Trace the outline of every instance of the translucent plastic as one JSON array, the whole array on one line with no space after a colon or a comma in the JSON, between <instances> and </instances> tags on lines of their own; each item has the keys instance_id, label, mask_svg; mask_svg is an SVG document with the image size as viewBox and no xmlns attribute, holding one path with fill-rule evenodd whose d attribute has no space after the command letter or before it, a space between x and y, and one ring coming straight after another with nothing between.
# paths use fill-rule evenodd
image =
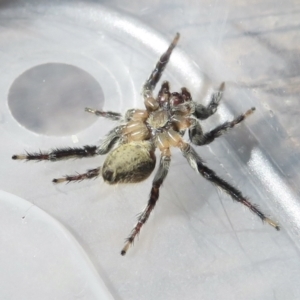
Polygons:
<instances>
[{"instance_id":1,"label":"translucent plastic","mask_svg":"<svg viewBox=\"0 0 300 300\"><path fill-rule=\"evenodd\" d=\"M58 222L33 204L11 194L0 191L1 232L2 246L0 252L0 263L1 267L0 278L2 283L1 290L1 299L72 299L76 298L85 299L101 299L106 300L113 299L88 258L71 234Z\"/></svg>"},{"instance_id":2,"label":"translucent plastic","mask_svg":"<svg viewBox=\"0 0 300 300\"><path fill-rule=\"evenodd\" d=\"M92 1L79 2L59 1L9 1L0 5L0 63L2 77L0 81L0 142L2 146L0 184L1 189L26 199L51 215L66 227L86 252L114 299L300 299L299 280L300 275L299 238L300 217L299 196L299 135L294 117L299 111L296 86L299 70L294 67L292 49L286 50L299 36L288 28L295 28L297 4L288 1L283 4L259 0L253 7L245 2L227 1L213 4L207 1L177 1L168 3L163 1L114 1L107 3ZM179 30L181 38L162 79L169 80L174 92L185 86L192 92L194 100L208 103L210 92L225 80L226 86L224 97L216 115L202 123L206 131L255 106L257 111L241 125L207 146L198 148L198 153L218 174L237 187L264 211L280 223L282 230L277 232L202 178L191 169L178 150L172 150L172 164L167 178L161 190L159 202L137 241L124 258L120 254L123 243L148 199L152 177L143 183L123 186L106 186L101 179L74 184L53 186L51 180L65 174L71 174L100 166L106 158L100 157L90 159L58 162L23 163L10 160L13 154L65 146L91 145L97 143L116 123L84 112L85 107L124 112L129 108L144 108L140 93L141 87L153 68L158 58ZM55 64L61 66L61 82L51 80ZM21 247L17 236L11 235L11 247ZM5 278L6 264L0 271L4 286L10 284ZM37 66L43 66L38 76L28 76ZM66 280L70 278L62 264L61 276ZM1 229L10 228L11 223L3 221ZM16 281L21 271L14 267ZM73 66L79 70L76 76L72 76ZM68 251L61 250L61 255L68 257ZM17 80L25 76L22 87ZM37 294L35 299L41 299L43 294ZM51 89L56 96L53 102ZM86 277L87 287L91 278Z\"/></svg>"}]
</instances>

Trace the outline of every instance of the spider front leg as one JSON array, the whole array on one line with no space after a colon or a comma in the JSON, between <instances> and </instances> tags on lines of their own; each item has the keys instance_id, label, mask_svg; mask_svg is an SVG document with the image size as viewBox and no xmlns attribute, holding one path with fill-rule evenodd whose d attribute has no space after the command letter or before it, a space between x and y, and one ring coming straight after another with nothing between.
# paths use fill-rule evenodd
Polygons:
<instances>
[{"instance_id":1,"label":"spider front leg","mask_svg":"<svg viewBox=\"0 0 300 300\"><path fill-rule=\"evenodd\" d=\"M251 115L255 110L255 108L251 108L243 114L240 115L233 120L229 122L226 122L218 126L212 130L206 133L203 133L201 126L199 122L195 122L195 125L189 129L189 137L192 143L199 146L205 145L210 143L216 138L222 135L235 126L241 122L247 117Z\"/></svg>"},{"instance_id":2,"label":"spider front leg","mask_svg":"<svg viewBox=\"0 0 300 300\"><path fill-rule=\"evenodd\" d=\"M279 225L274 221L269 218L254 205L237 189L221 178L216 175L215 172L206 166L204 164L202 160L191 146L187 143L182 142L179 147L185 157L190 165L196 172L201 174L205 178L228 194L233 200L239 202L247 207L258 216L261 220L266 222L277 230L281 230L280 229Z\"/></svg>"},{"instance_id":3,"label":"spider front leg","mask_svg":"<svg viewBox=\"0 0 300 300\"><path fill-rule=\"evenodd\" d=\"M143 92L142 92L144 99L151 98L153 98L153 91L157 83L160 79L163 72L167 64L168 63L173 50L177 44L178 41L180 36L178 32L172 42L165 53L161 56L150 76L148 80L145 83L143 87Z\"/></svg>"},{"instance_id":4,"label":"spider front leg","mask_svg":"<svg viewBox=\"0 0 300 300\"><path fill-rule=\"evenodd\" d=\"M162 184L168 173L169 169L171 158L169 147L162 152L159 167L152 184L152 188L150 194L150 198L146 207L143 212L139 215L137 223L130 234L126 241L125 245L121 251L121 255L125 255L130 247L134 242L135 238L139 233L143 225L145 224L154 208L159 197L159 189Z\"/></svg>"},{"instance_id":5,"label":"spider front leg","mask_svg":"<svg viewBox=\"0 0 300 300\"><path fill-rule=\"evenodd\" d=\"M18 160L34 160L39 161L46 160L54 162L55 161L73 158L79 158L92 157L98 155L102 155L108 153L120 138L122 134L123 125L116 127L110 131L99 147L95 146L89 146L87 145L82 147L78 147L58 148L53 150L47 151L42 151L29 153L18 155L13 155L11 159Z\"/></svg>"}]
</instances>

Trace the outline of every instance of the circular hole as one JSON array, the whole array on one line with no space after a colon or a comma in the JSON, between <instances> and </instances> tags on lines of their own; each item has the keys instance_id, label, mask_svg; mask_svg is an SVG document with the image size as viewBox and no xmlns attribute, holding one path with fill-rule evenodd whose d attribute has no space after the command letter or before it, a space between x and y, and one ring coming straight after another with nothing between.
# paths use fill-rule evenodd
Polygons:
<instances>
[{"instance_id":1,"label":"circular hole","mask_svg":"<svg viewBox=\"0 0 300 300\"><path fill-rule=\"evenodd\" d=\"M49 63L36 66L26 71L16 78L9 90L8 100L8 104L12 114L18 122L28 129L39 134L60 136L74 134L88 127L98 119L88 114L84 110L85 106L99 109L103 107L104 99L104 93L98 81L85 71L77 67L71 65L59 63Z\"/></svg>"}]
</instances>

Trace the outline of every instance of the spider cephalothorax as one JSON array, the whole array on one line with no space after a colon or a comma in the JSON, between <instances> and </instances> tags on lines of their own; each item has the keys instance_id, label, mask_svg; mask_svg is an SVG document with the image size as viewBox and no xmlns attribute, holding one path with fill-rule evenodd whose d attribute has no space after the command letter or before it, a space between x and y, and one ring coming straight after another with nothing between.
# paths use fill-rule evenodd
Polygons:
<instances>
[{"instance_id":1,"label":"spider cephalothorax","mask_svg":"<svg viewBox=\"0 0 300 300\"><path fill-rule=\"evenodd\" d=\"M145 109L128 109L123 119L121 114L113 112L107 112L86 108L88 112L114 120L120 121L120 125L113 128L99 146L85 146L81 148L59 148L48 152L28 153L21 155L14 155L12 159L39 160L57 161L62 159L90 157L98 155L108 154L102 167L89 170L85 173L67 176L57 179L53 179L53 183L79 181L100 176L109 184L139 182L145 180L154 170L156 162L155 149L160 149L160 160L158 169L154 178L147 206L139 216L137 223L131 232L121 252L124 256L147 220L159 197L159 189L167 175L171 159L171 147L179 148L191 167L197 172L230 195L232 199L241 203L246 206L263 220L278 230L278 224L267 217L238 190L215 174L215 172L208 168L190 144L183 139L183 135L187 129L191 143L200 146L208 144L239 123L252 113L256 109L252 108L245 113L240 115L231 121L222 124L204 134L198 120L203 120L215 113L222 96L225 85L222 83L219 88L213 95L209 104L204 106L193 101L190 93L186 88L182 88L180 93L170 93L169 82L163 82L157 97L153 97L153 91L160 78L179 39L178 32L166 52L161 56L149 78L144 84L142 93L144 100Z\"/></svg>"}]
</instances>

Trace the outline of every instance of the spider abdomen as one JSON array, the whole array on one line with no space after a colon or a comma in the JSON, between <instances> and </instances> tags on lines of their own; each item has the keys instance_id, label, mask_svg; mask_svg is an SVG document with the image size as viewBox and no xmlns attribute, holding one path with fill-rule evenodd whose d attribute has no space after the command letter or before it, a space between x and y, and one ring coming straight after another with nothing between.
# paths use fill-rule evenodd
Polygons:
<instances>
[{"instance_id":1,"label":"spider abdomen","mask_svg":"<svg viewBox=\"0 0 300 300\"><path fill-rule=\"evenodd\" d=\"M131 142L126 144L122 144L111 152L107 157L103 165L102 170L102 176L104 180L109 184L124 183L130 183L139 182L145 180L151 174L155 167L156 159L153 146L149 141L140 141L136 142Z\"/></svg>"}]
</instances>

